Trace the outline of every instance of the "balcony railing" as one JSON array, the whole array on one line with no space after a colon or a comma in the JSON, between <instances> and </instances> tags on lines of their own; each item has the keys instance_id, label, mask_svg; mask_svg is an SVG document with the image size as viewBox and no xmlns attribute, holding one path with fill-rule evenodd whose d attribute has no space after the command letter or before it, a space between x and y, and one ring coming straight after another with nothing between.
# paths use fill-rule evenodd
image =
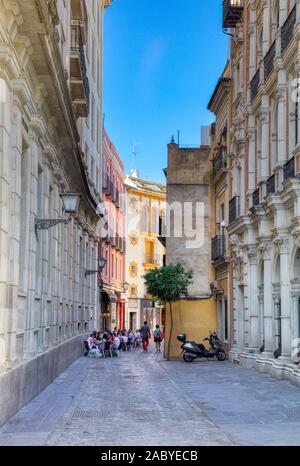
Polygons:
<instances>
[{"instance_id":1,"label":"balcony railing","mask_svg":"<svg viewBox=\"0 0 300 466\"><path fill-rule=\"evenodd\" d=\"M159 265L161 260L160 256L156 254L146 254L145 257L145 264L154 265Z\"/></svg>"},{"instance_id":2,"label":"balcony railing","mask_svg":"<svg viewBox=\"0 0 300 466\"><path fill-rule=\"evenodd\" d=\"M294 29L294 27L296 23L296 6L295 6L288 17L281 30L281 50L282 54L284 53L291 41L293 37Z\"/></svg>"},{"instance_id":3,"label":"balcony railing","mask_svg":"<svg viewBox=\"0 0 300 466\"><path fill-rule=\"evenodd\" d=\"M260 189L257 189L253 192L252 197L252 203L253 207L255 207L259 205L260 203Z\"/></svg>"},{"instance_id":4,"label":"balcony railing","mask_svg":"<svg viewBox=\"0 0 300 466\"><path fill-rule=\"evenodd\" d=\"M271 194L275 193L276 185L276 180L275 175L274 173L267 181L267 195L271 195Z\"/></svg>"},{"instance_id":5,"label":"balcony railing","mask_svg":"<svg viewBox=\"0 0 300 466\"><path fill-rule=\"evenodd\" d=\"M106 184L104 189L105 189L107 196L112 196L113 192L112 182L111 181L109 177L109 175L107 175L106 178Z\"/></svg>"},{"instance_id":6,"label":"balcony railing","mask_svg":"<svg viewBox=\"0 0 300 466\"><path fill-rule=\"evenodd\" d=\"M274 69L274 63L276 55L276 41L274 41L266 55L264 59L264 77L265 81L266 81Z\"/></svg>"},{"instance_id":7,"label":"balcony railing","mask_svg":"<svg viewBox=\"0 0 300 466\"><path fill-rule=\"evenodd\" d=\"M235 28L237 24L241 21L243 13L243 0L223 0L223 28Z\"/></svg>"},{"instance_id":8,"label":"balcony railing","mask_svg":"<svg viewBox=\"0 0 300 466\"><path fill-rule=\"evenodd\" d=\"M227 151L226 147L224 147L219 150L218 150L217 154L213 160L213 176L214 178L223 170L227 168Z\"/></svg>"},{"instance_id":9,"label":"balcony railing","mask_svg":"<svg viewBox=\"0 0 300 466\"><path fill-rule=\"evenodd\" d=\"M212 239L212 261L216 261L220 259L224 258L225 254L225 236L223 235L218 235Z\"/></svg>"},{"instance_id":10,"label":"balcony railing","mask_svg":"<svg viewBox=\"0 0 300 466\"><path fill-rule=\"evenodd\" d=\"M239 198L240 197L236 196L229 202L229 224L232 224L239 216Z\"/></svg>"},{"instance_id":11,"label":"balcony railing","mask_svg":"<svg viewBox=\"0 0 300 466\"><path fill-rule=\"evenodd\" d=\"M295 159L294 157L288 161L284 166L283 168L284 172L284 181L291 178L295 178L296 175L295 170Z\"/></svg>"},{"instance_id":12,"label":"balcony railing","mask_svg":"<svg viewBox=\"0 0 300 466\"><path fill-rule=\"evenodd\" d=\"M70 50L71 54L70 59L70 82L72 98L76 108L76 114L80 117L87 117L89 112L89 103L90 91L86 65L84 48L81 27L78 25L71 25L71 43Z\"/></svg>"},{"instance_id":13,"label":"balcony railing","mask_svg":"<svg viewBox=\"0 0 300 466\"><path fill-rule=\"evenodd\" d=\"M251 81L250 85L251 97L251 101L252 103L255 98L257 96L260 83L260 70L259 68Z\"/></svg>"}]
</instances>

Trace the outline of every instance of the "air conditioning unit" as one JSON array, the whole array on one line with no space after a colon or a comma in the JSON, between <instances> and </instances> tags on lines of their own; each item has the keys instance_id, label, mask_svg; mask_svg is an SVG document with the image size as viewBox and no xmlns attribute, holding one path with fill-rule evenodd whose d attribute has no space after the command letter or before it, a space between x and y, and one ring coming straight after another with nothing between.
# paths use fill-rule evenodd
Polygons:
<instances>
[{"instance_id":1,"label":"air conditioning unit","mask_svg":"<svg viewBox=\"0 0 300 466\"><path fill-rule=\"evenodd\" d=\"M215 281L215 282L210 283L210 287L212 292L215 292L220 290L221 289L221 285L219 281Z\"/></svg>"}]
</instances>

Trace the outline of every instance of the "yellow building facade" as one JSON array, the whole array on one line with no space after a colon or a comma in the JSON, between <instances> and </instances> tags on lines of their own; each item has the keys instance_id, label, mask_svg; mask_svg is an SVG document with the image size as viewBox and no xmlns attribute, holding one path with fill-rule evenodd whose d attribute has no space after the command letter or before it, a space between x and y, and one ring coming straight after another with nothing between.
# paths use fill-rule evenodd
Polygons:
<instances>
[{"instance_id":1,"label":"yellow building facade","mask_svg":"<svg viewBox=\"0 0 300 466\"><path fill-rule=\"evenodd\" d=\"M153 301L152 297L148 296L143 277L151 269L160 267L164 264L165 252L165 247L159 240L161 223L164 216L166 197L166 186L162 184L140 179L136 171L132 171L131 176L127 177L125 181L127 192L126 231L127 239L125 269L125 279L128 285L125 316L125 327L134 330L140 328L144 320L148 321L150 327L154 328L157 323L164 326L164 318L160 309Z\"/></svg>"}]
</instances>

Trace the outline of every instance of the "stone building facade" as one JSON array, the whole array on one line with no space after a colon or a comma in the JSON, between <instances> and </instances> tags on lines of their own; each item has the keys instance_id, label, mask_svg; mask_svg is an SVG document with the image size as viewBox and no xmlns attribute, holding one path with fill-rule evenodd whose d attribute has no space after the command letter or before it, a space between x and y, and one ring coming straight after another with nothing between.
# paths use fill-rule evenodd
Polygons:
<instances>
[{"instance_id":1,"label":"stone building facade","mask_svg":"<svg viewBox=\"0 0 300 466\"><path fill-rule=\"evenodd\" d=\"M187 334L189 340L199 341L208 336L210 330L215 331L217 326L216 313L216 302L211 285L214 281L215 273L211 259L211 244L212 232L215 227L215 223L211 214L212 210L210 178L210 146L204 146L193 148L184 148L172 141L168 148L167 189L166 234L166 254L167 264L181 263L185 269L193 271L193 281L188 290L188 296L173 305L174 327L171 345L171 357L177 357L181 351L179 343L175 337L182 331ZM167 308L166 317L166 334L167 340L170 330L170 316Z\"/></svg>"},{"instance_id":2,"label":"stone building facade","mask_svg":"<svg viewBox=\"0 0 300 466\"><path fill-rule=\"evenodd\" d=\"M101 128L102 102L102 19L104 7L109 4L110 0L91 0L86 3L82 0L36 0L20 1L0 0L0 276L0 425L46 386L80 354L82 336L99 325L99 300L96 275L86 276L85 270L98 268L98 233L103 211L101 204L101 131L97 141L96 126ZM75 192L81 195L79 210L66 224L59 224L45 230L36 229L36 219L68 219L63 211L60 193Z\"/></svg>"},{"instance_id":3,"label":"stone building facade","mask_svg":"<svg viewBox=\"0 0 300 466\"><path fill-rule=\"evenodd\" d=\"M218 335L226 345L227 350L231 347L232 339L232 329L233 327L229 311L231 302L230 283L230 275L232 271L229 252L229 240L226 228L229 222L229 176L227 152L229 136L228 127L229 127L228 118L229 104L231 100L231 75L229 62L227 62L224 70L215 88L209 103L208 108L215 116L215 122L211 127L211 151L210 155L211 171L211 218L213 225L211 251L211 258L215 272L214 280L212 288L216 300L217 308L217 331Z\"/></svg>"},{"instance_id":4,"label":"stone building facade","mask_svg":"<svg viewBox=\"0 0 300 466\"><path fill-rule=\"evenodd\" d=\"M300 65L299 56L300 0L274 0L233 2L224 0L223 4L224 12L223 25L231 35L231 86L232 98L230 114L230 141L228 151L230 174L231 172L228 232L231 244L231 259L234 265L234 273L231 285L233 292L232 310L234 323L234 341L230 358L269 372L279 377L286 377L300 386L299 356L300 320L300 228L300 184L299 177L300 165L299 114L298 91L294 81L299 78Z\"/></svg>"}]
</instances>

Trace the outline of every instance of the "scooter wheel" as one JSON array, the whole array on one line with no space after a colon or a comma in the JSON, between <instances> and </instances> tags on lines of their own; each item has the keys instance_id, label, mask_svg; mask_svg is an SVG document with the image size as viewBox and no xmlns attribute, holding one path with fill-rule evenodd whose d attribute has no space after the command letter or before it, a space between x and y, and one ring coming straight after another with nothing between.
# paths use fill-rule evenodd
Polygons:
<instances>
[{"instance_id":1,"label":"scooter wheel","mask_svg":"<svg viewBox=\"0 0 300 466\"><path fill-rule=\"evenodd\" d=\"M226 353L223 351L218 353L217 354L216 356L218 360L222 362L226 360Z\"/></svg>"},{"instance_id":2,"label":"scooter wheel","mask_svg":"<svg viewBox=\"0 0 300 466\"><path fill-rule=\"evenodd\" d=\"M184 353L183 358L185 362L190 363L194 361L195 357L190 354L186 353Z\"/></svg>"}]
</instances>

